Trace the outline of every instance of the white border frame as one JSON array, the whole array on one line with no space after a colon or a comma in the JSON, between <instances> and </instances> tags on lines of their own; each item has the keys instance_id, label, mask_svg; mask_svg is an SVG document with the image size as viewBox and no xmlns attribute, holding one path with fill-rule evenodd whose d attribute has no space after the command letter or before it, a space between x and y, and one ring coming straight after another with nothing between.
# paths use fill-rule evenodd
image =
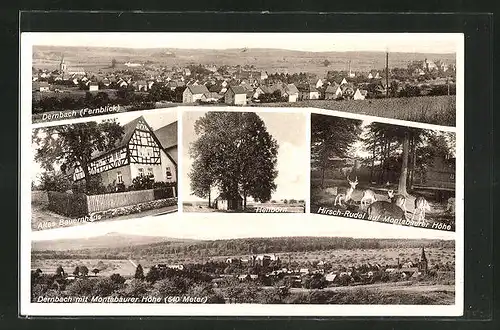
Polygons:
<instances>
[{"instance_id":1,"label":"white border frame","mask_svg":"<svg viewBox=\"0 0 500 330\"><path fill-rule=\"evenodd\" d=\"M38 33L21 33L20 38L21 61L20 90L21 162L20 203L21 209L20 222L20 314L32 316L377 316L462 316L464 309L464 133L464 35L457 33L446 34L455 41L457 46L456 54L457 80L456 105L456 127L446 127L406 121L311 108L294 108L307 113L322 113L350 118L365 119L407 126L426 128L456 132L457 153L456 182L456 231L451 235L455 240L455 305L449 305L269 305L247 304L203 305L171 304L167 305L149 304L47 304L30 302L30 277L28 272L31 268L31 224L30 220L31 206L30 175L21 175L28 172L31 160L31 144L31 127L57 125L58 121L32 125L31 96L31 79L32 47ZM265 108L247 107L238 108L230 107L231 111L266 111ZM179 189L179 217L187 215L182 213L182 193ZM178 149L181 156L182 140L181 129L178 129ZM293 112L292 108L273 108L273 112ZM182 157L178 157L178 173L182 166ZM178 112L189 109L187 107L177 107ZM198 107L197 110L209 111L211 108ZM182 127L182 116L178 116L179 127ZM86 121L98 119L93 117L80 119ZM310 205L309 197L305 202ZM106 116L98 116L101 120ZM287 217L294 215L286 213ZM181 184L179 175L179 188Z\"/></svg>"}]
</instances>

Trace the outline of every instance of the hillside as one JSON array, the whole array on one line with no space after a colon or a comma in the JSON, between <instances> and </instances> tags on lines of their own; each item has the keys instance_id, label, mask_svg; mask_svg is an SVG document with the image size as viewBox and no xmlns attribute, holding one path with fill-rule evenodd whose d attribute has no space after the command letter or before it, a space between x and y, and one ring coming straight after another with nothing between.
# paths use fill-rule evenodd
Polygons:
<instances>
[{"instance_id":1,"label":"hillside","mask_svg":"<svg viewBox=\"0 0 500 330\"><path fill-rule=\"evenodd\" d=\"M61 241L56 241L43 245L33 246L33 256L40 258L58 258L62 259L73 258L104 258L123 259L132 257L137 259L163 257L167 255L184 256L209 256L242 255L253 253L276 253L330 250L341 249L345 250L368 249L401 248L440 247L454 248L454 241L417 239L359 239L347 237L286 237L264 238L247 238L223 240L209 240L205 241L166 239L162 242L132 245L132 244L118 246L111 242L108 235L95 240L107 241L111 246L105 247L96 243L91 247L79 247L76 243L70 248L70 244L66 245L67 250L57 244Z\"/></svg>"},{"instance_id":2,"label":"hillside","mask_svg":"<svg viewBox=\"0 0 500 330\"><path fill-rule=\"evenodd\" d=\"M156 48L139 49L123 48L89 47L37 46L33 46L33 68L57 69L63 54L69 67L82 67L88 70L108 67L113 59L120 63L130 62L149 63L170 67L174 65L181 66L192 64L239 65L254 65L255 69L273 72L309 72L324 76L328 70L347 70L347 60L351 60L351 68L355 71L366 71L372 69L382 69L385 65L385 52L310 52L280 49L232 49L218 50L196 49ZM447 63L455 63L455 54L398 53L390 53L389 60L390 67L406 67L409 61L429 59L434 60L443 60ZM323 65L324 60L331 62L328 66Z\"/></svg>"},{"instance_id":3,"label":"hillside","mask_svg":"<svg viewBox=\"0 0 500 330\"><path fill-rule=\"evenodd\" d=\"M168 244L184 242L192 242L189 240L183 240L172 238L150 236L130 235L115 233L108 233L108 234L101 236L87 238L67 239L36 241L32 241L32 250L35 251L47 250L54 251L82 250L93 249L120 249L132 246L154 244Z\"/></svg>"}]
</instances>

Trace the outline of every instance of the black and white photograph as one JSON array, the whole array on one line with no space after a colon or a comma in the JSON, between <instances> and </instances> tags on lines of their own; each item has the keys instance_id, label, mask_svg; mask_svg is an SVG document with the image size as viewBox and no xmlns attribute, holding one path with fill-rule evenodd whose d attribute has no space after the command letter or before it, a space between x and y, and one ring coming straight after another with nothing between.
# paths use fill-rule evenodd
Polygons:
<instances>
[{"instance_id":1,"label":"black and white photograph","mask_svg":"<svg viewBox=\"0 0 500 330\"><path fill-rule=\"evenodd\" d=\"M463 164L463 36L459 34L375 33L113 33L28 32L21 35L21 241L21 313L30 316L340 316L450 316L463 314Z\"/></svg>"},{"instance_id":2,"label":"black and white photograph","mask_svg":"<svg viewBox=\"0 0 500 330\"><path fill-rule=\"evenodd\" d=\"M410 127L367 120L339 117L312 113L311 118L311 212L323 215L348 217L354 219L384 222L392 224L415 226L430 229L455 231L456 136L454 132L415 127Z\"/></svg>"},{"instance_id":3,"label":"black and white photograph","mask_svg":"<svg viewBox=\"0 0 500 330\"><path fill-rule=\"evenodd\" d=\"M164 107L193 106L309 107L451 126L456 126L456 60L459 38L454 34L339 34L311 33L306 35L290 33L32 33L26 35L32 46L32 116L34 123Z\"/></svg>"},{"instance_id":4,"label":"black and white photograph","mask_svg":"<svg viewBox=\"0 0 500 330\"><path fill-rule=\"evenodd\" d=\"M267 219L260 217L238 222L239 232L234 225L234 220L178 219L156 227L152 219L133 227L128 225L108 226L108 230L116 230L102 235L96 230L91 237L82 237L82 233L75 230L49 238L32 241L31 274L31 302L41 304L55 302L75 303L190 304L212 304L225 305L223 313L233 307L266 306L271 309L281 305L387 305L432 306L455 306L455 240L444 232L402 227L387 232L381 223L369 223L365 226L351 226L324 218L314 219ZM301 227L301 236L296 236L294 228ZM165 313L173 306L163 306ZM208 309L209 313L218 313L216 309ZM301 316L302 310L294 313Z\"/></svg>"},{"instance_id":5,"label":"black and white photograph","mask_svg":"<svg viewBox=\"0 0 500 330\"><path fill-rule=\"evenodd\" d=\"M177 113L168 109L151 114L123 115L95 121L69 123L53 126L44 126L33 128L32 133L31 196L31 230L40 230L84 224L97 221L116 220L170 213L177 211Z\"/></svg>"},{"instance_id":6,"label":"black and white photograph","mask_svg":"<svg viewBox=\"0 0 500 330\"><path fill-rule=\"evenodd\" d=\"M217 212L232 213L236 212L255 213L304 213L307 193L307 172L303 170L308 164L304 160L308 154L306 139L307 114L298 112L254 112L232 111L183 111L182 194L183 212Z\"/></svg>"}]
</instances>

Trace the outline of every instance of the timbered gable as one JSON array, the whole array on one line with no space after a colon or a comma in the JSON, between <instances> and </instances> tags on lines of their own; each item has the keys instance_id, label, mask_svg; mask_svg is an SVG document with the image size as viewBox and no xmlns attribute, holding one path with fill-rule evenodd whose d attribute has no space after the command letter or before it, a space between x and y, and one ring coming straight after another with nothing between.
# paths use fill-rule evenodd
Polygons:
<instances>
[{"instance_id":1,"label":"timbered gable","mask_svg":"<svg viewBox=\"0 0 500 330\"><path fill-rule=\"evenodd\" d=\"M130 155L130 162L140 164L154 164L161 165L160 150L160 145L158 141L152 132L152 131L142 118L140 118L136 126L136 128L128 144Z\"/></svg>"},{"instance_id":2,"label":"timbered gable","mask_svg":"<svg viewBox=\"0 0 500 330\"><path fill-rule=\"evenodd\" d=\"M127 155L127 148L123 147L110 152L90 162L88 166L90 175L94 175L116 168L126 165L129 163ZM84 173L80 165L75 168L74 176L74 180L76 181L84 178Z\"/></svg>"}]
</instances>

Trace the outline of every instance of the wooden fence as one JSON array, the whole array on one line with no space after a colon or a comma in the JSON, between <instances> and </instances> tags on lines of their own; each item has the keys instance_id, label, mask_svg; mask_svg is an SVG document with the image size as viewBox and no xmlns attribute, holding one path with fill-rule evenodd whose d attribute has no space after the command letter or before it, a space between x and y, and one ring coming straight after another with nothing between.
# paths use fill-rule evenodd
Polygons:
<instances>
[{"instance_id":1,"label":"wooden fence","mask_svg":"<svg viewBox=\"0 0 500 330\"><path fill-rule=\"evenodd\" d=\"M50 210L56 213L73 217L79 217L87 215L94 212L104 211L121 207L125 207L153 201L160 199L172 198L177 196L177 192L176 187L161 188L114 193L95 195L91 195L55 192L47 191L47 197Z\"/></svg>"},{"instance_id":2,"label":"wooden fence","mask_svg":"<svg viewBox=\"0 0 500 330\"><path fill-rule=\"evenodd\" d=\"M154 200L154 189L147 189L149 190L131 191L116 193L96 195L87 196L87 200L88 208L89 213L103 211L116 208L134 205L147 202Z\"/></svg>"}]
</instances>

